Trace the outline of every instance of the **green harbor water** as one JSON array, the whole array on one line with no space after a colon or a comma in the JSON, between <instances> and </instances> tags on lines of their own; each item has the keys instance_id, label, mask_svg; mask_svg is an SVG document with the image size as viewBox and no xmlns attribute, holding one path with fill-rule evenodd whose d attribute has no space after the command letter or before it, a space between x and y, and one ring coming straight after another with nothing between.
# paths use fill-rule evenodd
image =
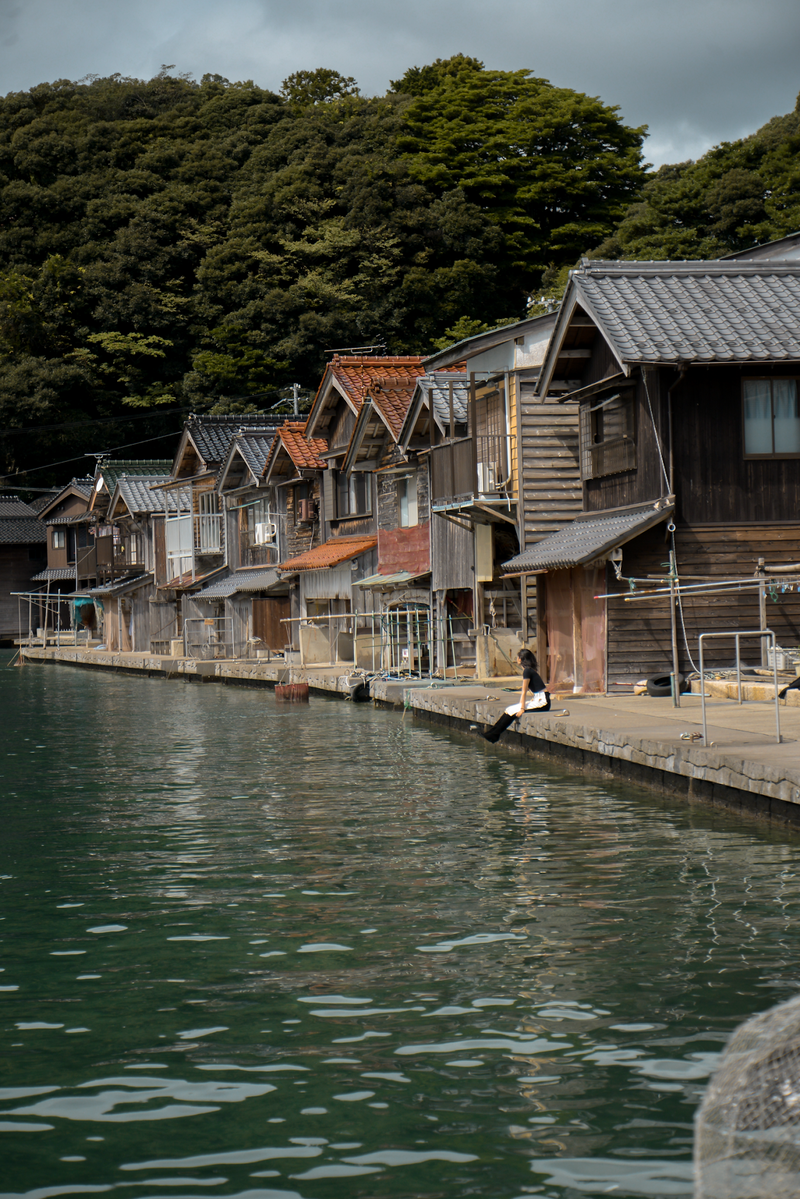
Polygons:
<instances>
[{"instance_id":1,"label":"green harbor water","mask_svg":"<svg viewBox=\"0 0 800 1199\"><path fill-rule=\"evenodd\" d=\"M309 706L277 705L272 693L31 665L2 671L2 825L0 847L0 1197L111 1194L137 1198L418 1199L690 1195L693 1113L722 1044L739 1021L795 993L800 983L798 841L791 833L661 801L647 792L554 770L396 714L313 696Z\"/></svg>"}]
</instances>

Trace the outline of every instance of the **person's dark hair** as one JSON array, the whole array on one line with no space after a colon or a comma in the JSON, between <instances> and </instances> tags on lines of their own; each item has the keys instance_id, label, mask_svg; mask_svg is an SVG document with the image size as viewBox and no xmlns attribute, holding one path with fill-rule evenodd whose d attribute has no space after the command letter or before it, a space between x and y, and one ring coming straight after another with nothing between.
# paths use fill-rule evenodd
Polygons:
<instances>
[{"instance_id":1,"label":"person's dark hair","mask_svg":"<svg viewBox=\"0 0 800 1199\"><path fill-rule=\"evenodd\" d=\"M518 656L521 665L525 668L537 669L537 662L535 656L530 650L524 648L519 651Z\"/></svg>"}]
</instances>

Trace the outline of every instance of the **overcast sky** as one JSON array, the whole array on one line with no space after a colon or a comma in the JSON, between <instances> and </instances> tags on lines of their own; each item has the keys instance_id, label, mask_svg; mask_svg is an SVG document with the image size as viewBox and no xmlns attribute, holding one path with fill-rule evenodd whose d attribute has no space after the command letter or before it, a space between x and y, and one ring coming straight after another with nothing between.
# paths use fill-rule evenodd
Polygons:
<instances>
[{"instance_id":1,"label":"overcast sky","mask_svg":"<svg viewBox=\"0 0 800 1199\"><path fill-rule=\"evenodd\" d=\"M554 83L601 97L604 102L618 105L627 124L650 126L645 156L655 165L697 157L712 145L752 132L774 115L792 110L800 87L800 3L796 0L510 0L498 5L483 0L0 0L0 93L26 89L42 81L116 73L149 78L165 63L196 76L213 73L275 89L293 71L326 66L355 77L364 94L380 94L409 67L461 52L480 58L489 68L530 69Z\"/></svg>"}]
</instances>

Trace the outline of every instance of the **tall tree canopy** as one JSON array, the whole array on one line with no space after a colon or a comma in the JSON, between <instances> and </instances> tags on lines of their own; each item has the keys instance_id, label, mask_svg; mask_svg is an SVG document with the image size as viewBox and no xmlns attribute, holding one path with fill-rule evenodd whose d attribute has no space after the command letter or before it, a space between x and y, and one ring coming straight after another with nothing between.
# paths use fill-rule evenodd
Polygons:
<instances>
[{"instance_id":1,"label":"tall tree canopy","mask_svg":"<svg viewBox=\"0 0 800 1199\"><path fill-rule=\"evenodd\" d=\"M65 456L96 440L93 420L152 410L152 420L107 427L103 441L120 444L176 425L158 412L183 407L248 410L273 404L288 384L316 385L327 349L384 342L390 351L427 351L458 322L489 323L522 315L546 268L559 268L609 235L642 183L641 131L625 128L614 109L523 72L492 72L474 59L459 57L409 71L384 97L362 98L354 81L328 69L298 72L285 81L281 94L210 75L198 83L165 70L148 82L117 76L47 84L0 99L0 429L0 469L7 472ZM14 429L69 423L73 427L14 437Z\"/></svg>"}]
</instances>

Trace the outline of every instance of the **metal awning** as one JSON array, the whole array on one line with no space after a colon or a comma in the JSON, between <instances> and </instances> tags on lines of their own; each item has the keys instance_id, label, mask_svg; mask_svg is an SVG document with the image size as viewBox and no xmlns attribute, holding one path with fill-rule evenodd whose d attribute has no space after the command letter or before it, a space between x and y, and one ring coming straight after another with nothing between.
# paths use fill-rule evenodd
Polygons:
<instances>
[{"instance_id":1,"label":"metal awning","mask_svg":"<svg viewBox=\"0 0 800 1199\"><path fill-rule=\"evenodd\" d=\"M113 597L134 590L152 583L153 579L152 573L145 573L137 576L129 577L125 579L107 583L88 589L87 594L98 598Z\"/></svg>"},{"instance_id":2,"label":"metal awning","mask_svg":"<svg viewBox=\"0 0 800 1199\"><path fill-rule=\"evenodd\" d=\"M615 549L669 517L674 511L674 504L670 498L652 503L602 512L586 513L503 564L505 576L532 574L584 565L606 556Z\"/></svg>"},{"instance_id":3,"label":"metal awning","mask_svg":"<svg viewBox=\"0 0 800 1199\"><path fill-rule=\"evenodd\" d=\"M389 589L407 584L420 579L429 577L431 573L429 570L419 573L413 573L406 571L400 571L389 574L376 574L355 582L354 586L362 588L385 588Z\"/></svg>"},{"instance_id":4,"label":"metal awning","mask_svg":"<svg viewBox=\"0 0 800 1199\"><path fill-rule=\"evenodd\" d=\"M281 578L275 568L269 569L248 569L236 572L226 578L215 581L198 593L194 598L199 601L224 598L234 594L280 590L284 592L288 590L285 578Z\"/></svg>"}]
</instances>

